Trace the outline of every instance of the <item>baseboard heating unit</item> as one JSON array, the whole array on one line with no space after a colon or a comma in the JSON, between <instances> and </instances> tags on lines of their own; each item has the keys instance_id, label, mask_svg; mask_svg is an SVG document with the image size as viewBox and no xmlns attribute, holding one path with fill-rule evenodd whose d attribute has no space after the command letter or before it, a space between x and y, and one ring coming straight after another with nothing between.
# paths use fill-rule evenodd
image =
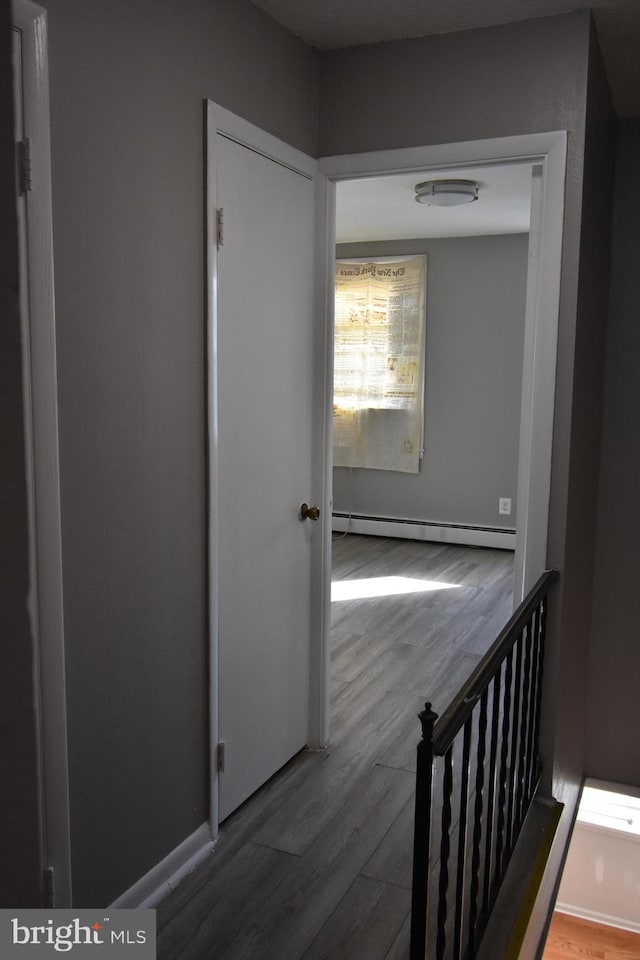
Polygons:
<instances>
[{"instance_id":1,"label":"baseboard heating unit","mask_svg":"<svg viewBox=\"0 0 640 960\"><path fill-rule=\"evenodd\" d=\"M438 542L474 546L479 546L511 550L515 550L516 534L515 529L392 518L334 512L332 527L334 532L343 532Z\"/></svg>"}]
</instances>

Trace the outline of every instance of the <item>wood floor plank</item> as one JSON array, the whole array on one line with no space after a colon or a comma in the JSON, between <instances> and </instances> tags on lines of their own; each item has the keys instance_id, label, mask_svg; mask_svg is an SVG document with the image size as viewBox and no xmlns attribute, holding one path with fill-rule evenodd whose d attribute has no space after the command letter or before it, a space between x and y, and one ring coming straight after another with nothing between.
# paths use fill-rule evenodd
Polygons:
<instances>
[{"instance_id":1,"label":"wood floor plank","mask_svg":"<svg viewBox=\"0 0 640 960\"><path fill-rule=\"evenodd\" d=\"M334 541L332 545L332 556L334 580L353 579L365 576L385 575L390 570L394 573L417 560L425 572L439 572L457 562L466 549L450 545L351 534L346 538Z\"/></svg>"},{"instance_id":2,"label":"wood floor plank","mask_svg":"<svg viewBox=\"0 0 640 960\"><path fill-rule=\"evenodd\" d=\"M376 761L378 753L385 752L396 737L398 728L417 712L418 701L408 700L396 693L385 693L360 721L328 755L309 780L299 786L274 815L255 835L256 841L291 853L302 854L315 840L335 814L339 812L346 800L359 791L361 781Z\"/></svg>"},{"instance_id":3,"label":"wood floor plank","mask_svg":"<svg viewBox=\"0 0 640 960\"><path fill-rule=\"evenodd\" d=\"M457 640L467 627L474 622L478 615L478 605L482 598L482 592L475 587L443 592L429 598L429 603L418 607L416 616L406 624L406 629L398 636L404 643L413 643L426 649L434 649L437 645L441 650L449 643Z\"/></svg>"},{"instance_id":4,"label":"wood floor plank","mask_svg":"<svg viewBox=\"0 0 640 960\"><path fill-rule=\"evenodd\" d=\"M351 535L332 544L336 579L400 576L457 584L456 588L333 604L332 739L326 752L299 754L224 823L214 852L158 906L158 960L319 960L322 956L343 960L407 960L409 937L408 915L416 748L421 730L417 716L428 698L441 713L510 614L513 556L505 551L488 551L450 545ZM379 926L379 936L369 936Z\"/></svg>"},{"instance_id":5,"label":"wood floor plank","mask_svg":"<svg viewBox=\"0 0 640 960\"><path fill-rule=\"evenodd\" d=\"M371 709L371 705L379 701L385 693L395 690L403 696L406 677L410 674L420 659L421 653L413 646L401 644L393 644L376 656L360 673L355 680L343 688L334 702L332 710L331 738L333 744L339 743L350 730L365 717Z\"/></svg>"},{"instance_id":6,"label":"wood floor plank","mask_svg":"<svg viewBox=\"0 0 640 960\"><path fill-rule=\"evenodd\" d=\"M362 783L357 795L351 797L266 900L230 948L220 953L214 951L217 960L255 960L260 957L282 960L300 960L349 889L360 871L406 802L413 789L413 776L400 771L374 766Z\"/></svg>"},{"instance_id":7,"label":"wood floor plank","mask_svg":"<svg viewBox=\"0 0 640 960\"><path fill-rule=\"evenodd\" d=\"M251 919L256 909L274 886L278 884L298 858L292 855L247 842L236 855L201 888L199 896L191 900L184 908L179 918L162 929L158 939L158 952L167 960L197 960L209 956L211 942L215 942L217 951L227 948ZM191 932L188 944L183 943L185 926Z\"/></svg>"},{"instance_id":8,"label":"wood floor plank","mask_svg":"<svg viewBox=\"0 0 640 960\"><path fill-rule=\"evenodd\" d=\"M493 550L482 548L469 548L469 556L476 554L477 562L473 571L469 571L465 579L465 583L470 586L478 586L485 590L488 584L503 577L511 577L513 570L513 554L506 550Z\"/></svg>"},{"instance_id":9,"label":"wood floor plank","mask_svg":"<svg viewBox=\"0 0 640 960\"><path fill-rule=\"evenodd\" d=\"M452 652L448 657L442 659L430 670L428 664L421 669L416 670L406 685L407 696L414 696L423 701L429 701L437 714L441 715L476 667L481 658L479 655L473 654Z\"/></svg>"},{"instance_id":10,"label":"wood floor plank","mask_svg":"<svg viewBox=\"0 0 640 960\"><path fill-rule=\"evenodd\" d=\"M436 602L434 595L437 591L433 590L426 595L417 593L411 594L400 594L390 597L376 597L358 601L341 601L333 604L332 621L338 630L344 630L347 624L349 631L362 635L372 634L392 642L399 639L408 626L416 625L415 630L420 639L427 631L420 627L420 620L427 624L426 618L430 607Z\"/></svg>"},{"instance_id":11,"label":"wood floor plank","mask_svg":"<svg viewBox=\"0 0 640 960\"><path fill-rule=\"evenodd\" d=\"M411 890L412 883L413 843L415 799L412 795L362 870L362 876Z\"/></svg>"},{"instance_id":12,"label":"wood floor plank","mask_svg":"<svg viewBox=\"0 0 640 960\"><path fill-rule=\"evenodd\" d=\"M399 724L395 736L378 752L378 762L382 765L404 770L416 774L417 747L420 737L420 723L418 717L424 706L422 699L417 698L413 701L414 709L405 718L403 724Z\"/></svg>"},{"instance_id":13,"label":"wood floor plank","mask_svg":"<svg viewBox=\"0 0 640 960\"><path fill-rule=\"evenodd\" d=\"M460 643L465 652L483 655L493 642L507 622L511 614L511 582L505 588L503 596L495 596L494 601L494 609L490 614L478 618L465 632L460 639Z\"/></svg>"},{"instance_id":14,"label":"wood floor plank","mask_svg":"<svg viewBox=\"0 0 640 960\"><path fill-rule=\"evenodd\" d=\"M362 634L354 633L344 634L337 630L332 630L331 678L350 682L356 679L363 670L367 668L376 657L395 643L395 638L386 631L377 630Z\"/></svg>"},{"instance_id":15,"label":"wood floor plank","mask_svg":"<svg viewBox=\"0 0 640 960\"><path fill-rule=\"evenodd\" d=\"M640 960L640 934L578 918L556 911L552 919L542 960Z\"/></svg>"},{"instance_id":16,"label":"wood floor plank","mask_svg":"<svg viewBox=\"0 0 640 960\"><path fill-rule=\"evenodd\" d=\"M196 870L187 875L177 888L159 902L156 912L156 920L158 933L195 898L199 896L206 885L236 856L242 848L281 806L285 799L297 790L300 784L312 778L314 768L326 759L325 753L302 751L269 780L262 788L221 825L214 852L203 861Z\"/></svg>"},{"instance_id":17,"label":"wood floor plank","mask_svg":"<svg viewBox=\"0 0 640 960\"><path fill-rule=\"evenodd\" d=\"M331 701L333 702L343 688L344 689L348 685L347 681L338 680L331 678Z\"/></svg>"},{"instance_id":18,"label":"wood floor plank","mask_svg":"<svg viewBox=\"0 0 640 960\"><path fill-rule=\"evenodd\" d=\"M409 960L410 944L411 914L409 912L398 934L385 957L384 960Z\"/></svg>"},{"instance_id":19,"label":"wood floor plank","mask_svg":"<svg viewBox=\"0 0 640 960\"><path fill-rule=\"evenodd\" d=\"M383 960L396 939L410 909L410 891L363 877L358 876L336 909L321 929L318 935L304 955L302 960L376 960Z\"/></svg>"}]
</instances>

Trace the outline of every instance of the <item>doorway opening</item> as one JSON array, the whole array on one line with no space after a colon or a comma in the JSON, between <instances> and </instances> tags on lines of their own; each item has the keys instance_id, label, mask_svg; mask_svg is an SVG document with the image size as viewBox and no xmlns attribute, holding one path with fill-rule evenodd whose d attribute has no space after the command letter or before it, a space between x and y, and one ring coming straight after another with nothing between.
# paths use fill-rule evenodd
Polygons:
<instances>
[{"instance_id":1,"label":"doorway opening","mask_svg":"<svg viewBox=\"0 0 640 960\"><path fill-rule=\"evenodd\" d=\"M210 230L209 254L211 503L219 503L224 494L218 473L218 444L217 341L221 335L217 265L243 246L231 243L234 224L229 211L240 211L247 196L242 186L225 213L225 238L221 246L217 228L227 189L212 160L220 150L234 149L257 143L265 165L275 160L279 170L302 173L302 178L313 187L313 194L305 190L305 207L299 230L306 238L315 218L315 243L310 267L295 274L314 277L313 291L306 289L300 300L314 317L297 310L295 330L313 328L312 338L304 343L304 356L314 360L297 391L311 401L306 414L298 404L292 412L311 444L311 479L297 487L282 507L282 524L291 524L309 546L310 571L301 581L309 591L309 615L297 618L302 630L296 648L308 650L308 705L306 743L313 750L328 744L330 703L331 545L333 503L332 424L331 420L336 193L341 183L404 173L426 178L430 172L500 164L524 164L531 173L531 215L526 294L517 475L515 578L514 600L518 602L545 566L556 346L566 135L546 134L315 160L282 149L284 145L210 104L208 221ZM226 687L218 672L219 657L217 631L220 615L217 587L211 591L212 655L211 718L212 772L214 779L211 824L217 830L217 774L221 773L219 745L228 745L218 717L219 691ZM222 511L211 511L211 575L219 573L217 523ZM248 382L260 382L261 410L282 409L277 403L267 404L262 393L266 370L264 361ZM299 504L304 499L321 523L299 523L305 514ZM250 211L254 223L258 203L272 194L261 188ZM278 427L277 418L271 416L262 433L267 439ZM266 249L274 250L273 218L267 218L269 229ZM274 517L274 511L255 510L251 517ZM276 464L289 462L292 443ZM283 377L274 377L269 365L269 382L279 385ZM300 364L286 363L286 371L301 371ZM294 251L281 259L290 269ZM262 184L262 171L249 182ZM244 345L241 341L238 356L245 360ZM291 229L284 232L287 242L295 235ZM228 373L229 350L225 350L225 369ZM303 572L303 564L293 564L297 573ZM279 210L290 209L290 204L281 204ZM245 529L239 521L233 529ZM238 170L233 164L228 177ZM284 602L277 609L290 609Z\"/></svg>"},{"instance_id":2,"label":"doorway opening","mask_svg":"<svg viewBox=\"0 0 640 960\"><path fill-rule=\"evenodd\" d=\"M325 283L323 293L326 315L326 343L325 396L332 397L334 283L330 277L336 254L339 191L355 180L365 190L377 180L401 174L408 176L410 184L447 171L460 176L467 169L507 167L514 171L523 166L529 181L529 224L520 401L517 405L519 420L516 490L514 576L513 602L516 607L545 568L549 500L551 455L563 213L566 134L562 132L322 158L319 165L327 180L322 190L325 212ZM317 745L325 744L329 739L330 659L329 625L331 621L330 602L326 593L323 601L322 652L319 658L322 674ZM327 412L325 432L325 514L339 513L334 498L331 418ZM325 583L331 579L331 550L323 550ZM325 526L325 538L331 538L334 517ZM354 512L352 507L345 518L353 530ZM379 239L380 234L368 237L364 243ZM452 525L452 538L459 536Z\"/></svg>"},{"instance_id":3,"label":"doorway opening","mask_svg":"<svg viewBox=\"0 0 640 960\"><path fill-rule=\"evenodd\" d=\"M513 553L515 549L520 421L533 163L507 162L398 173L386 176L344 180L336 185L336 310L334 334L332 577L332 696L340 701L360 669L370 670L378 655L403 642L422 646L430 663L431 687L441 700L443 672L451 696L495 638L513 610ZM441 182L473 184L475 191L463 205L445 206L416 203L416 184ZM455 594L437 590L439 584L459 591Z\"/></svg>"}]
</instances>

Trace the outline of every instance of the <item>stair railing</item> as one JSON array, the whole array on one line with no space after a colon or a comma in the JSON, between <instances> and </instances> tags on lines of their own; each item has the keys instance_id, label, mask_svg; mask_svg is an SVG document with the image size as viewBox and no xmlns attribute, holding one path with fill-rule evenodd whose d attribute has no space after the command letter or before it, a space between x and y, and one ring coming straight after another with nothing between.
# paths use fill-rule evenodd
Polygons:
<instances>
[{"instance_id":1,"label":"stair railing","mask_svg":"<svg viewBox=\"0 0 640 960\"><path fill-rule=\"evenodd\" d=\"M410 960L473 960L539 780L539 738L546 615L549 589L558 576L554 570L545 572L510 619L451 706L438 718L428 702L420 716L422 734L417 756Z\"/></svg>"}]
</instances>

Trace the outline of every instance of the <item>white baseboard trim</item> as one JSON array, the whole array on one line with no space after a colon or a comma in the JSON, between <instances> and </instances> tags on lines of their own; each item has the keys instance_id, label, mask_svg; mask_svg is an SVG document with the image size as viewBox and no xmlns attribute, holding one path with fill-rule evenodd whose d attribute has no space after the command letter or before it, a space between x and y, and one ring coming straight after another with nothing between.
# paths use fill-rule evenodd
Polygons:
<instances>
[{"instance_id":1,"label":"white baseboard trim","mask_svg":"<svg viewBox=\"0 0 640 960\"><path fill-rule=\"evenodd\" d=\"M640 933L640 922L624 918L616 917L596 911L557 901L555 907L556 911L581 919L626 930L631 932Z\"/></svg>"},{"instance_id":2,"label":"white baseboard trim","mask_svg":"<svg viewBox=\"0 0 640 960\"><path fill-rule=\"evenodd\" d=\"M338 532L346 532L391 537L465 545L515 550L516 540L516 531L507 529L453 524L441 524L432 522L357 515L350 516L336 511L333 515L333 531Z\"/></svg>"},{"instance_id":3,"label":"white baseboard trim","mask_svg":"<svg viewBox=\"0 0 640 960\"><path fill-rule=\"evenodd\" d=\"M204 823L134 884L109 905L112 909L125 908L152 908L207 856L215 850L209 823Z\"/></svg>"}]
</instances>

